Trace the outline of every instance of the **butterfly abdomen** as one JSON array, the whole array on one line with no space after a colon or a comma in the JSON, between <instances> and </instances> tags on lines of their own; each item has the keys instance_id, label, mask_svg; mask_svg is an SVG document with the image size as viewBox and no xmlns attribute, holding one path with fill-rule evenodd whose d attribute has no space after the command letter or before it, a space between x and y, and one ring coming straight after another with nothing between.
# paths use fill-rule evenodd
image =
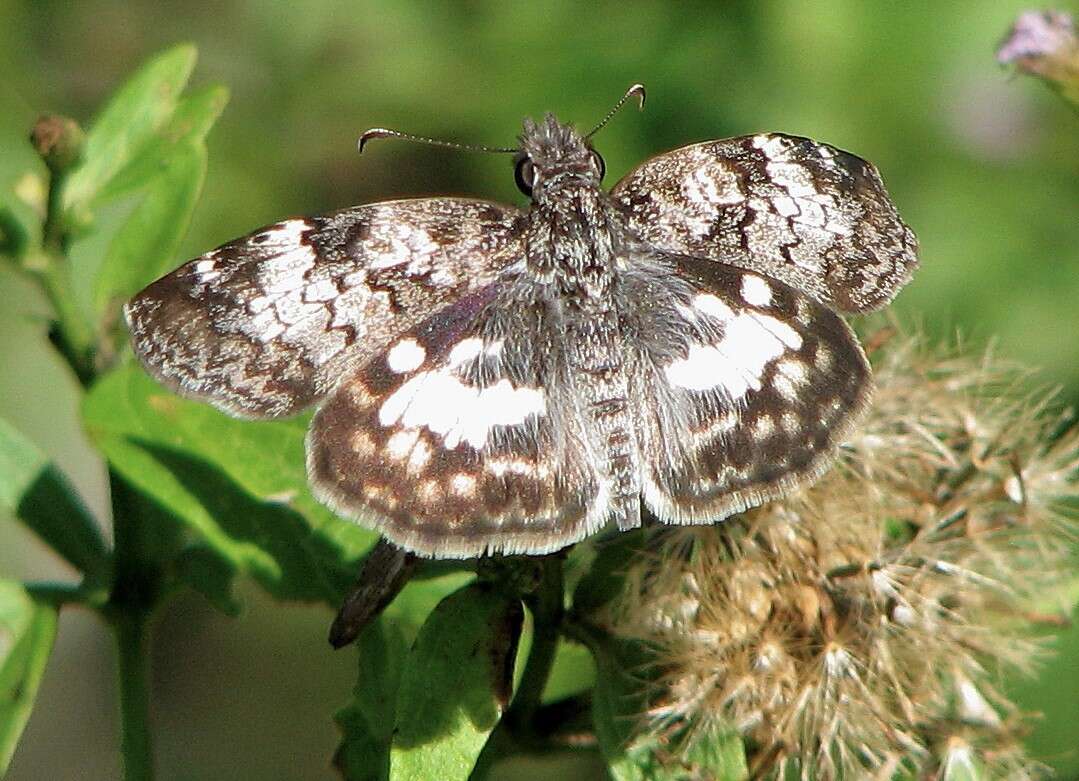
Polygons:
<instances>
[{"instance_id":1,"label":"butterfly abdomen","mask_svg":"<svg viewBox=\"0 0 1079 781\"><path fill-rule=\"evenodd\" d=\"M588 445L608 482L612 514L621 528L631 528L640 525L640 456L631 410L628 369L618 313L613 309L587 318L574 319L566 326L567 356L571 380L582 408L580 412L588 423L589 439Z\"/></svg>"}]
</instances>

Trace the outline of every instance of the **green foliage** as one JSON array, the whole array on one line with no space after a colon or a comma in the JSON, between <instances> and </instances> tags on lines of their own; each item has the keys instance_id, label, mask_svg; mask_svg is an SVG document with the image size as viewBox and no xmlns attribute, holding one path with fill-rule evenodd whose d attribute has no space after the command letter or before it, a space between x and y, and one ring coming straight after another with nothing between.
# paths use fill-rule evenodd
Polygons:
<instances>
[{"instance_id":1,"label":"green foliage","mask_svg":"<svg viewBox=\"0 0 1079 781\"><path fill-rule=\"evenodd\" d=\"M390 748L393 737L398 687L410 645L401 623L380 618L362 634L358 642L359 658L359 674L352 701L334 716L342 734L342 741L335 756L335 764L345 778L355 781L383 781L390 776Z\"/></svg>"},{"instance_id":2,"label":"green foliage","mask_svg":"<svg viewBox=\"0 0 1079 781\"><path fill-rule=\"evenodd\" d=\"M401 671L390 761L390 778L396 781L411 779L468 779L473 768L507 701L523 613L520 603L486 587L473 584L443 600L423 625Z\"/></svg>"},{"instance_id":3,"label":"green foliage","mask_svg":"<svg viewBox=\"0 0 1079 781\"><path fill-rule=\"evenodd\" d=\"M596 660L597 678L593 696L593 716L596 734L612 775L618 781L690 781L701 777L721 781L744 781L749 775L742 741L736 733L727 731L701 732L690 736L663 734L647 729L641 721L642 714L648 711L647 692L654 665L648 650L636 644L600 636L589 639Z\"/></svg>"},{"instance_id":4,"label":"green foliage","mask_svg":"<svg viewBox=\"0 0 1079 781\"><path fill-rule=\"evenodd\" d=\"M102 111L87 134L82 164L71 173L63 192L63 204L66 211L78 213L90 210L106 198L140 187L158 174L156 169L165 162L163 153L142 163L138 158L152 150L168 151L168 139L176 131L161 133L174 117L181 94L194 68L197 56L194 46L184 45L169 50L148 62L119 90ZM206 132L212 123L212 119L193 124ZM130 165L142 176L133 176L131 171L125 171Z\"/></svg>"},{"instance_id":5,"label":"green foliage","mask_svg":"<svg viewBox=\"0 0 1079 781\"><path fill-rule=\"evenodd\" d=\"M108 582L111 566L107 549L96 522L64 476L37 447L27 440L5 421L0 420L0 506L19 518L45 542L85 575L90 582L103 585Z\"/></svg>"},{"instance_id":6,"label":"green foliage","mask_svg":"<svg viewBox=\"0 0 1079 781\"><path fill-rule=\"evenodd\" d=\"M181 400L151 381L139 367L129 363L101 379L86 397L83 414L86 427L115 470L124 476L138 492L169 512L203 545L201 557L216 556L229 572L249 574L277 598L319 600L335 605L354 575L356 561L373 540L373 535L336 517L313 499L307 487L303 453L304 421L242 422L228 417L203 404Z\"/></svg>"},{"instance_id":7,"label":"green foliage","mask_svg":"<svg viewBox=\"0 0 1079 781\"><path fill-rule=\"evenodd\" d=\"M36 600L20 585L9 581L0 580L0 778L6 773L22 731L30 715L40 682L55 638L57 625L57 612L55 607Z\"/></svg>"}]
</instances>

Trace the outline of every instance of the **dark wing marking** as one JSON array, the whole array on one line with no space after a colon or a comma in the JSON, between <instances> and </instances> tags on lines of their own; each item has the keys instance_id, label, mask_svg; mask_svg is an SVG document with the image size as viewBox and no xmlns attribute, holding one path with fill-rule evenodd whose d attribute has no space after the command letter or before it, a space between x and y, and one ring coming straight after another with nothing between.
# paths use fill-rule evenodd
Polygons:
<instances>
[{"instance_id":1,"label":"dark wing marking","mask_svg":"<svg viewBox=\"0 0 1079 781\"><path fill-rule=\"evenodd\" d=\"M674 275L648 275L629 294L648 303L630 324L630 343L636 345L638 443L642 454L642 497L658 518L671 524L715 521L789 492L797 485L817 478L867 405L871 391L870 368L853 333L839 315L779 281L713 261L682 257L664 258Z\"/></svg>"},{"instance_id":2,"label":"dark wing marking","mask_svg":"<svg viewBox=\"0 0 1079 781\"><path fill-rule=\"evenodd\" d=\"M608 492L588 456L585 436L567 393L563 351L552 346L562 336L550 329L542 307L527 297L507 293L513 282L501 282L465 297L399 337L385 351L343 382L315 415L308 437L308 474L317 496L339 513L374 529L396 544L427 556L468 557L494 552L539 554L561 548L597 530L608 518Z\"/></svg>"},{"instance_id":3,"label":"dark wing marking","mask_svg":"<svg viewBox=\"0 0 1079 781\"><path fill-rule=\"evenodd\" d=\"M865 312L886 305L909 280L917 265L917 241L912 231L902 222L874 166L863 159L813 140L779 134L762 134L690 145L652 158L623 178L611 191L635 234L659 250L716 260L767 274L825 304L846 312Z\"/></svg>"},{"instance_id":4,"label":"dark wing marking","mask_svg":"<svg viewBox=\"0 0 1079 781\"><path fill-rule=\"evenodd\" d=\"M287 220L227 244L192 261L147 287L124 308L137 355L154 376L182 394L206 400L229 413L244 417L276 417L296 413L326 395L341 378L381 351L395 335L455 298L490 283L505 267L523 256L519 233L521 213L514 208L473 200L433 198L370 204L319 217Z\"/></svg>"}]
</instances>

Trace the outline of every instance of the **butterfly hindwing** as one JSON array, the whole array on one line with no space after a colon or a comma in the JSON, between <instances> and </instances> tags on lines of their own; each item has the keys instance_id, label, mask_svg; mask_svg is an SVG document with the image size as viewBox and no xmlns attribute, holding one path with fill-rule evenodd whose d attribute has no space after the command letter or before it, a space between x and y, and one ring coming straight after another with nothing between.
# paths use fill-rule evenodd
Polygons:
<instances>
[{"instance_id":1,"label":"butterfly hindwing","mask_svg":"<svg viewBox=\"0 0 1079 781\"><path fill-rule=\"evenodd\" d=\"M661 521L675 523L714 521L784 494L797 485L817 477L867 405L871 388L869 366L853 332L838 315L779 281L762 274L699 258L667 257L672 275L657 279L663 296L641 289L634 296L651 303L634 323L633 343L637 344L637 419L642 468L642 500Z\"/></svg>"},{"instance_id":2,"label":"butterfly hindwing","mask_svg":"<svg viewBox=\"0 0 1079 781\"><path fill-rule=\"evenodd\" d=\"M588 457L579 420L566 397L562 353L551 344L559 338L534 302L499 297L507 285L501 282L467 296L399 337L383 352L342 383L314 417L308 440L308 473L317 495L340 513L375 529L405 548L436 557L471 557L489 552L540 553L558 549L595 531L608 518L602 483Z\"/></svg>"},{"instance_id":3,"label":"butterfly hindwing","mask_svg":"<svg viewBox=\"0 0 1079 781\"><path fill-rule=\"evenodd\" d=\"M917 243L912 231L902 222L873 164L831 146L800 137L772 133L713 141L687 146L651 158L622 179L611 192L633 232L659 250L716 260L767 274L840 311L863 312L879 308L889 302L915 271Z\"/></svg>"},{"instance_id":4,"label":"butterfly hindwing","mask_svg":"<svg viewBox=\"0 0 1079 781\"><path fill-rule=\"evenodd\" d=\"M464 199L432 198L371 204L317 217L286 220L225 245L191 261L146 288L124 308L137 354L154 376L171 387L242 417L276 417L295 413L321 399L345 375L376 354L400 332L461 295L491 282L506 265L520 258L519 212L511 207Z\"/></svg>"}]
</instances>

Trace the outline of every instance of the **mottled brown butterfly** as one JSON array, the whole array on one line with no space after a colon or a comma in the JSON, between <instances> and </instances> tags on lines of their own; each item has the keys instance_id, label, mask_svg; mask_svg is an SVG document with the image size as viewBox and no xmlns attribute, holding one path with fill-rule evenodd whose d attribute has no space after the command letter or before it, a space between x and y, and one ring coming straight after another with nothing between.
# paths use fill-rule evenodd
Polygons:
<instances>
[{"instance_id":1,"label":"mottled brown butterfly","mask_svg":"<svg viewBox=\"0 0 1079 781\"><path fill-rule=\"evenodd\" d=\"M307 442L308 473L316 495L340 514L376 530L398 546L431 557L469 557L493 552L538 554L562 548L614 522L624 530L640 525L643 507L662 523L711 523L785 493L821 474L868 402L871 384L867 359L840 312L861 313L884 306L908 280L917 264L915 236L901 220L873 165L824 143L773 133L693 144L649 159L607 192L600 186L605 166L587 136L549 115L541 122L525 121L516 156L516 179L531 203L524 209L478 200L436 197L376 203L321 216L285 220L198 257L146 288L125 309L137 354L152 374L172 388L244 418L281 418L317 404Z\"/></svg>"}]
</instances>

